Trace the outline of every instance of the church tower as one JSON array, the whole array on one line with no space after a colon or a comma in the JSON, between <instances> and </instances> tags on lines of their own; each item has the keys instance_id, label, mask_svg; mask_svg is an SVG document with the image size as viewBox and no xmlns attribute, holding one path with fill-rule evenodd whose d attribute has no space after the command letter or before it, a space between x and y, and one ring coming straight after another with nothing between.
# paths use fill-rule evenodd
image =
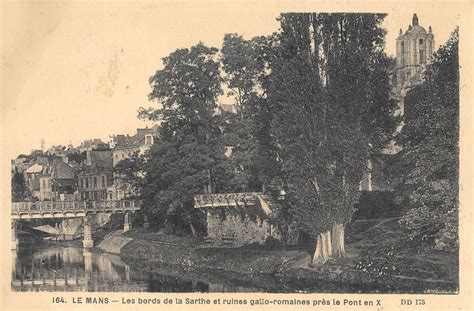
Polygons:
<instances>
[{"instance_id":1,"label":"church tower","mask_svg":"<svg viewBox=\"0 0 474 311\"><path fill-rule=\"evenodd\" d=\"M429 26L428 33L423 26L419 25L417 14L413 14L412 25L409 25L407 30L404 34L400 28L399 36L396 40L396 91L397 95L404 97L410 88L421 83L422 79L421 75L427 65L432 62L433 52L435 44L431 26Z\"/></svg>"},{"instance_id":2,"label":"church tower","mask_svg":"<svg viewBox=\"0 0 474 311\"><path fill-rule=\"evenodd\" d=\"M422 83L422 75L426 68L433 61L433 54L435 46L434 36L430 25L427 32L424 27L420 26L417 14L413 14L412 23L404 33L400 28L399 35L396 40L396 63L393 74L391 98L397 100L399 108L396 114L403 116L405 112L404 99L408 91L412 88ZM383 173L387 157L397 154L403 148L392 141L381 153L376 161L368 160L366 174L361 182L360 191L371 191L376 190L389 191L393 190L393 187ZM397 129L398 134L402 130L403 122Z\"/></svg>"}]
</instances>

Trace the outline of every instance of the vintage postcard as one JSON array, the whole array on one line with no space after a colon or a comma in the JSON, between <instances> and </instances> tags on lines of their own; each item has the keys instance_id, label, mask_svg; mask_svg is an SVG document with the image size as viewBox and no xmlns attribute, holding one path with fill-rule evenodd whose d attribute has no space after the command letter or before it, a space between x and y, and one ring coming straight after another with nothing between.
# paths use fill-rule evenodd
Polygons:
<instances>
[{"instance_id":1,"label":"vintage postcard","mask_svg":"<svg viewBox=\"0 0 474 311\"><path fill-rule=\"evenodd\" d=\"M3 310L32 309L208 309L231 310L273 309L326 310L472 310L472 180L468 163L472 149L472 3L468 1L348 1L343 3L323 1L214 1L3 1L1 5L2 63L1 71L2 241L0 306Z\"/></svg>"}]
</instances>

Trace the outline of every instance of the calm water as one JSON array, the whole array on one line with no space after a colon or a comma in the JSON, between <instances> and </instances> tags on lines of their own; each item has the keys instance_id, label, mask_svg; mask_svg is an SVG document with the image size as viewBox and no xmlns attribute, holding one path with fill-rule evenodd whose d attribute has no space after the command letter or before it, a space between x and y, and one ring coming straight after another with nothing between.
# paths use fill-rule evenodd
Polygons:
<instances>
[{"instance_id":1,"label":"calm water","mask_svg":"<svg viewBox=\"0 0 474 311\"><path fill-rule=\"evenodd\" d=\"M57 244L25 244L20 246L18 250L12 251L12 255L14 263L12 271L12 290L17 291L65 291L136 292L144 291L155 292L263 292L268 290L261 288L237 284L233 281L219 282L209 282L184 271L174 270L158 271L149 267L137 265L132 266L124 262L119 256L95 251L84 251L82 247Z\"/></svg>"},{"instance_id":2,"label":"calm water","mask_svg":"<svg viewBox=\"0 0 474 311\"><path fill-rule=\"evenodd\" d=\"M152 266L139 262L127 263L118 256L97 251L84 251L82 247L63 244L45 243L37 244L21 244L18 250L12 251L12 255L14 263L12 271L12 290L17 291L85 291L108 292L236 292L271 292L275 293L302 292L320 293L325 292L369 292L374 292L381 288L372 288L361 285L352 285L326 282L319 284L305 284L300 280L284 280L268 275L233 274L217 270L203 271L187 271L180 267L156 264Z\"/></svg>"}]
</instances>

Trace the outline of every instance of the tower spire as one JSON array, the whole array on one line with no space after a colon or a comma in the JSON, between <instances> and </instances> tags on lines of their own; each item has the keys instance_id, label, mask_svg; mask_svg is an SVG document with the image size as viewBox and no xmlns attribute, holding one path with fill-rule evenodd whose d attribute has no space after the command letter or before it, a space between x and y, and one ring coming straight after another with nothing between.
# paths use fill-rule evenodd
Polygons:
<instances>
[{"instance_id":1,"label":"tower spire","mask_svg":"<svg viewBox=\"0 0 474 311\"><path fill-rule=\"evenodd\" d=\"M416 13L413 15L412 24L414 26L418 25L418 18Z\"/></svg>"}]
</instances>

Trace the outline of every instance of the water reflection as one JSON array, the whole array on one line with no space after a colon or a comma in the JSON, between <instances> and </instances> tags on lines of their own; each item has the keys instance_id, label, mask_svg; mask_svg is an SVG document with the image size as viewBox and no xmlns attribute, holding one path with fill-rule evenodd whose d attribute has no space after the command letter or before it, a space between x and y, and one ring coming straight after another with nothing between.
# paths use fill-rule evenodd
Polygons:
<instances>
[{"instance_id":1,"label":"water reflection","mask_svg":"<svg viewBox=\"0 0 474 311\"><path fill-rule=\"evenodd\" d=\"M148 290L147 282L131 282L130 275L130 267L115 255L86 251L79 247L67 246L56 246L52 245L33 250L26 248L11 252L14 262L12 272L12 289L18 291L144 291Z\"/></svg>"},{"instance_id":2,"label":"water reflection","mask_svg":"<svg viewBox=\"0 0 474 311\"><path fill-rule=\"evenodd\" d=\"M133 269L118 256L94 251L86 251L81 247L45 244L36 247L24 247L12 252L13 263L12 276L12 291L59 291L138 292L142 291L157 292L248 292L263 291L256 288L232 284L221 284L205 277L205 281L199 279L195 276L182 271L172 270L158 271L148 267L134 264Z\"/></svg>"}]
</instances>

